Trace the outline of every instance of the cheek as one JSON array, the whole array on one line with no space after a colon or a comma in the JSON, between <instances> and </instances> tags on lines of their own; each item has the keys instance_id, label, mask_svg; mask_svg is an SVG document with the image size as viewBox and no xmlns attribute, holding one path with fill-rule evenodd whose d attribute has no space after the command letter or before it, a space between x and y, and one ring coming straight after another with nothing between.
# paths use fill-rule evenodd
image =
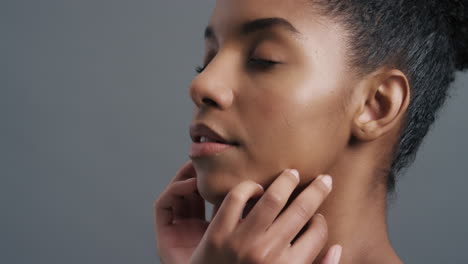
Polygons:
<instances>
[{"instance_id":1,"label":"cheek","mask_svg":"<svg viewBox=\"0 0 468 264\"><path fill-rule=\"evenodd\" d=\"M252 106L248 111L245 123L249 130L249 157L248 161L256 167L275 172L288 168L297 168L303 173L308 173L315 175L328 169L346 143L346 130L344 126L343 110L340 106L340 98L335 90L297 88L286 93L282 92L273 92L266 93L257 101L248 103Z\"/></svg>"}]
</instances>

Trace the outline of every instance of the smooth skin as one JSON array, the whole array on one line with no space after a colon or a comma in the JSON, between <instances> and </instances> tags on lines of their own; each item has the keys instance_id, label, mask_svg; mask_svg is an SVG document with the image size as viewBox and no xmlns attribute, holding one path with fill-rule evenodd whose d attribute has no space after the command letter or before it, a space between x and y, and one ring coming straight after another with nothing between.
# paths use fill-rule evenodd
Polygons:
<instances>
[{"instance_id":1,"label":"smooth skin","mask_svg":"<svg viewBox=\"0 0 468 264\"><path fill-rule=\"evenodd\" d=\"M155 213L158 250L162 263L190 263L194 264L225 263L312 263L318 256L327 240L327 224L323 215L314 213L321 203L331 191L332 185L331 176L321 175L304 189L298 197L283 211L292 193L299 183L299 173L294 170L285 170L266 191L258 184L252 181L244 181L231 190L214 214L210 224L204 218L204 200L197 192L196 177L192 162L188 161L179 171L166 189L155 202ZM320 264L334 264L339 263L342 248L339 244L331 247L321 261ZM249 212L243 216L247 202L258 197L257 202ZM306 228L298 235L304 225Z\"/></svg>"},{"instance_id":2,"label":"smooth skin","mask_svg":"<svg viewBox=\"0 0 468 264\"><path fill-rule=\"evenodd\" d=\"M410 87L406 75L398 69L383 67L363 76L349 61L349 48L346 28L337 21L323 15L311 0L218 0L208 24L209 28L205 37L205 56L202 70L193 80L188 90L195 105L192 124L206 124L229 141L237 141L239 145L216 155L200 157L190 157L193 165L192 180L182 184L183 177L172 182L161 195L163 202L155 202L169 213L192 216L205 214L200 198L219 208L230 193L246 182L259 183L267 192L286 169L297 169L301 179L294 190L289 190L287 207L321 175L327 174L333 178L333 189L324 200L318 199L303 207L312 215L319 213L326 219L328 233L325 245L321 246L319 242L311 243L305 253L318 246L321 250L313 263L319 263L336 244L343 246L340 264L355 263L401 263L388 238L386 218L386 176L391 162L390 157L398 138L410 98ZM191 252L201 243L196 256L203 256L201 247L209 248L210 239L202 238L209 223L201 218L193 217L186 224L167 229L157 227L157 242L162 259L170 259L177 255L185 261L192 257ZM282 18L295 28L282 23L273 23L271 18ZM161 214L156 214L156 223L166 223L169 216L158 220ZM252 228L257 225L266 226L257 216ZM234 236L225 233L224 239L231 240ZM284 224L284 230L293 225L289 222ZM188 195L194 199L176 198ZM180 254L173 253L176 247L180 249ZM296 229L304 227L297 223ZM251 242L246 237L244 243Z\"/></svg>"}]
</instances>

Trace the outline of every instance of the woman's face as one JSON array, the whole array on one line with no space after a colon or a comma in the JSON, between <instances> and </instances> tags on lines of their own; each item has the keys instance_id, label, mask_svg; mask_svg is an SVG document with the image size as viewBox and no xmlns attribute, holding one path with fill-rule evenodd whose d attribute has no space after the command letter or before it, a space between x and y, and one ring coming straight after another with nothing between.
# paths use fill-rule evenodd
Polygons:
<instances>
[{"instance_id":1,"label":"woman's face","mask_svg":"<svg viewBox=\"0 0 468 264\"><path fill-rule=\"evenodd\" d=\"M345 62L346 54L343 30L329 19L314 14L310 0L218 0L210 21L205 40L205 69L191 82L190 93L195 105L192 124L205 123L226 139L238 142L238 146L231 147L217 154L192 158L197 173L199 193L207 200L215 204L220 203L229 190L242 181L250 179L267 187L285 168L295 168L300 172L302 185L309 182L319 174L331 170L348 143L350 135L351 115L346 109L347 95L354 82ZM268 63L261 60L276 62Z\"/></svg>"}]
</instances>

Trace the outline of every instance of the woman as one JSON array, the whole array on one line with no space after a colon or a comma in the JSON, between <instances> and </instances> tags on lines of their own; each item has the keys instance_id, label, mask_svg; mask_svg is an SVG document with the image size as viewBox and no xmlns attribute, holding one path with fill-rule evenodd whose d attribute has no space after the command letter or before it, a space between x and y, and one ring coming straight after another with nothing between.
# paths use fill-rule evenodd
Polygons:
<instances>
[{"instance_id":1,"label":"woman","mask_svg":"<svg viewBox=\"0 0 468 264\"><path fill-rule=\"evenodd\" d=\"M166 189L155 202L156 238L162 263L402 263L389 242L386 223L386 196L393 192L397 174L411 163L422 140L427 133L446 97L448 87L454 78L454 71L468 68L468 1L421 1L409 0L387 1L319 0L218 0L205 33L206 55L203 67L196 68L199 74L191 83L190 94L195 104L194 118L189 130L193 141L189 155L191 159L178 172ZM204 200L216 205L211 222L205 220Z\"/></svg>"}]
</instances>

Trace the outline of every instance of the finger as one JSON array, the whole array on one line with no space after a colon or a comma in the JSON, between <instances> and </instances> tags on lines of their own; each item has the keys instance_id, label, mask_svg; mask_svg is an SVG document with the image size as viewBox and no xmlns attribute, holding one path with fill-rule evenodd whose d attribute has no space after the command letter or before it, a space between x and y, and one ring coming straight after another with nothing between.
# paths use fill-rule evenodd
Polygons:
<instances>
[{"instance_id":1,"label":"finger","mask_svg":"<svg viewBox=\"0 0 468 264\"><path fill-rule=\"evenodd\" d=\"M195 178L196 176L196 172L193 166L193 164L191 160L190 160L186 162L178 169L178 170L175 175L171 180L169 184L179 181L185 180L191 178Z\"/></svg>"},{"instance_id":2,"label":"finger","mask_svg":"<svg viewBox=\"0 0 468 264\"><path fill-rule=\"evenodd\" d=\"M308 186L307 186L283 213L276 219L267 232L274 237L279 237L283 239L283 241L275 240L284 244L290 243L302 228L310 219L320 205L325 199L331 190L332 178L328 175L320 175Z\"/></svg>"},{"instance_id":3,"label":"finger","mask_svg":"<svg viewBox=\"0 0 468 264\"><path fill-rule=\"evenodd\" d=\"M184 196L179 196L174 198L174 202L172 206L173 214L173 220L185 219L189 218L206 220L205 217L205 206L203 198L195 191L195 192L189 194Z\"/></svg>"},{"instance_id":4,"label":"finger","mask_svg":"<svg viewBox=\"0 0 468 264\"><path fill-rule=\"evenodd\" d=\"M270 226L286 204L290 196L299 183L299 175L297 171L288 169L283 171L269 187L255 205L243 222L241 229L245 228L249 229L250 233L254 235L258 234L258 232L263 232Z\"/></svg>"},{"instance_id":5,"label":"finger","mask_svg":"<svg viewBox=\"0 0 468 264\"><path fill-rule=\"evenodd\" d=\"M342 252L342 246L338 245L331 246L326 255L323 259L321 263L322 264L338 264L340 260Z\"/></svg>"},{"instance_id":6,"label":"finger","mask_svg":"<svg viewBox=\"0 0 468 264\"><path fill-rule=\"evenodd\" d=\"M154 203L154 207L156 222L157 226L164 225L172 224L174 219L174 215L181 215L181 211L183 211L184 203L181 197L188 195L196 191L196 178L191 178L184 181L178 181L171 184L166 189Z\"/></svg>"},{"instance_id":7,"label":"finger","mask_svg":"<svg viewBox=\"0 0 468 264\"><path fill-rule=\"evenodd\" d=\"M252 181L244 181L239 184L230 191L224 199L220 207L210 225L209 230L211 232L218 232L229 233L235 228L238 223L241 216L246 203L251 198L261 195L263 192L263 187L260 185Z\"/></svg>"},{"instance_id":8,"label":"finger","mask_svg":"<svg viewBox=\"0 0 468 264\"><path fill-rule=\"evenodd\" d=\"M194 192L184 197L185 201L185 206L182 207L185 209L189 208L189 210L185 210L184 215L202 219L205 219L205 201L200 195L197 190ZM180 168L176 175L171 181L171 183L178 181L194 178L197 176L191 160L189 160Z\"/></svg>"},{"instance_id":9,"label":"finger","mask_svg":"<svg viewBox=\"0 0 468 264\"><path fill-rule=\"evenodd\" d=\"M185 197L187 201L189 204L190 211L189 213L190 217L206 220L205 213L205 202L204 200L198 192L199 191L196 191L191 194Z\"/></svg>"},{"instance_id":10,"label":"finger","mask_svg":"<svg viewBox=\"0 0 468 264\"><path fill-rule=\"evenodd\" d=\"M320 214L315 214L309 222L308 226L304 233L296 240L288 250L287 254L298 262L305 263L312 263L320 253L326 243L328 235L328 230L325 218Z\"/></svg>"},{"instance_id":11,"label":"finger","mask_svg":"<svg viewBox=\"0 0 468 264\"><path fill-rule=\"evenodd\" d=\"M172 212L172 223L173 225L176 220L184 219L189 217L189 205L185 198L181 196L174 196L172 200L170 207L170 209Z\"/></svg>"},{"instance_id":12,"label":"finger","mask_svg":"<svg viewBox=\"0 0 468 264\"><path fill-rule=\"evenodd\" d=\"M184 201L179 197L177 198L170 194L172 192L181 192L180 196L184 195L184 193L188 193L193 192L191 188L193 183L189 183L188 190L186 190L182 185L182 187L177 184L173 185L175 183L196 177L196 173L191 160L189 160L182 165L171 180L167 188L173 188L170 190L166 189L160 196L153 204L155 217L157 223L167 224L171 224L174 220L174 216L178 216L183 217L183 212L177 209L185 207L183 206ZM161 206L158 207L157 204L161 204L166 208L160 208ZM168 205L172 204L173 206Z\"/></svg>"}]
</instances>

